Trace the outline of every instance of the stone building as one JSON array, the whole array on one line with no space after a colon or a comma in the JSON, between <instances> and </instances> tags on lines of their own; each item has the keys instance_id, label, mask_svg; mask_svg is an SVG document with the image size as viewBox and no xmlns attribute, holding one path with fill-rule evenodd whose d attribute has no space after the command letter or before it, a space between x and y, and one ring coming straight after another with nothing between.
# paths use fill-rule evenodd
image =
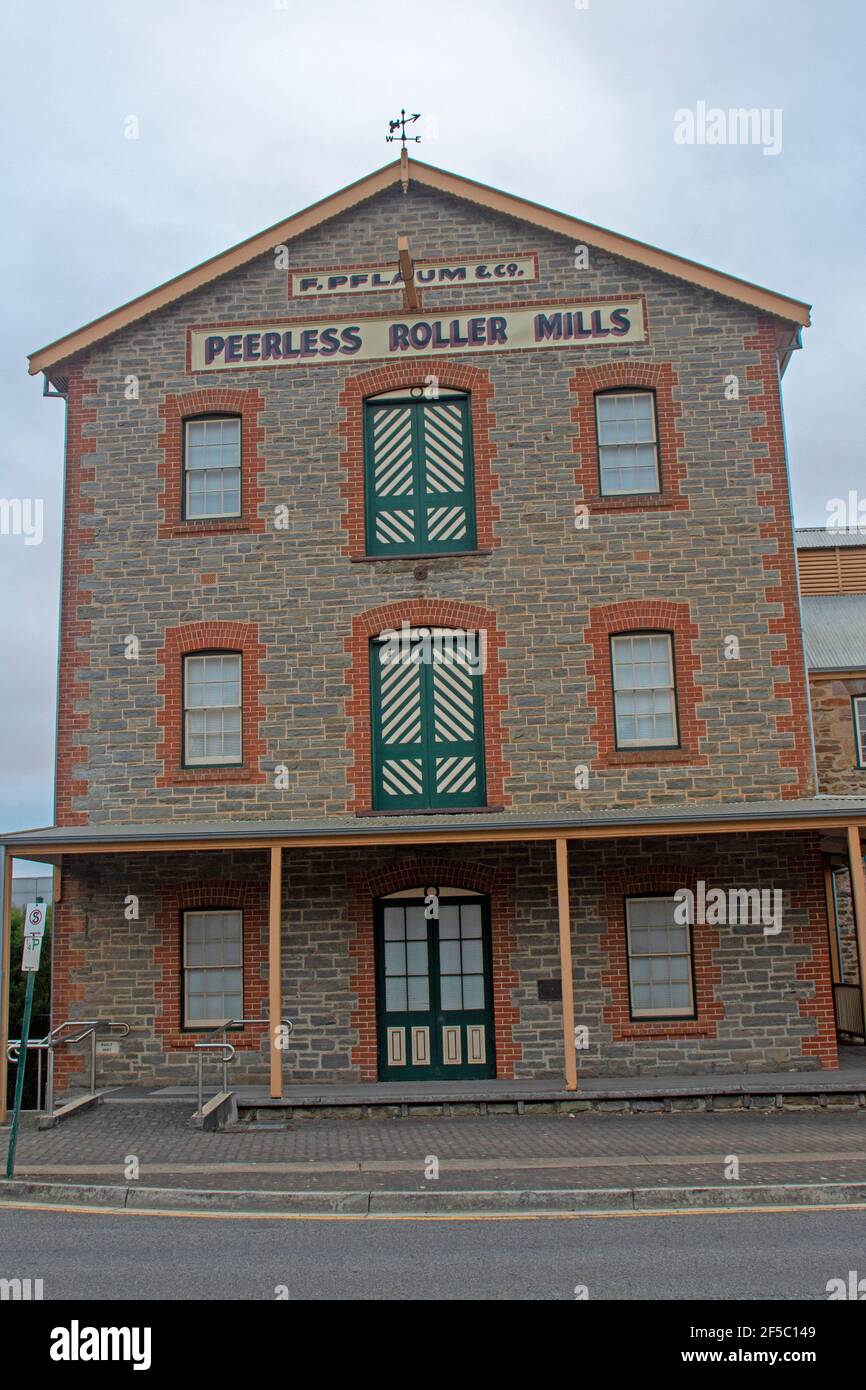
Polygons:
<instances>
[{"instance_id":1,"label":"stone building","mask_svg":"<svg viewBox=\"0 0 866 1390\"><path fill-rule=\"evenodd\" d=\"M836 1067L823 838L866 825L866 795L820 794L816 784L779 384L809 317L805 304L406 157L32 355L31 365L68 404L56 825L3 836L7 853L59 865L53 980L55 1017L121 1018L132 1032L103 1068L106 1082L190 1080L197 1040L227 1022L234 1079L257 1082L435 1081L613 1075Z\"/></svg>"},{"instance_id":2,"label":"stone building","mask_svg":"<svg viewBox=\"0 0 866 1390\"><path fill-rule=\"evenodd\" d=\"M826 793L862 798L866 791L866 528L801 528L796 535L805 647L808 669L819 788ZM846 845L827 841L825 848L833 850L828 861L831 872L831 962L840 1030L861 1038L864 1034L857 938Z\"/></svg>"}]
</instances>

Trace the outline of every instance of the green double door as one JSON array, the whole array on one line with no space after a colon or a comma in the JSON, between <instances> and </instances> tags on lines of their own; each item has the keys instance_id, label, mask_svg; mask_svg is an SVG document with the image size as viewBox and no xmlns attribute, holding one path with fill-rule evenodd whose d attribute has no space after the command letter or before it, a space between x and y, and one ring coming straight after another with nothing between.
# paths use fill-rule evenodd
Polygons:
<instances>
[{"instance_id":1,"label":"green double door","mask_svg":"<svg viewBox=\"0 0 866 1390\"><path fill-rule=\"evenodd\" d=\"M438 917L427 917L422 899L382 900L376 906L376 956L379 1080L387 1081L481 1079L495 1076L489 921L488 904L483 898L439 898Z\"/></svg>"}]
</instances>

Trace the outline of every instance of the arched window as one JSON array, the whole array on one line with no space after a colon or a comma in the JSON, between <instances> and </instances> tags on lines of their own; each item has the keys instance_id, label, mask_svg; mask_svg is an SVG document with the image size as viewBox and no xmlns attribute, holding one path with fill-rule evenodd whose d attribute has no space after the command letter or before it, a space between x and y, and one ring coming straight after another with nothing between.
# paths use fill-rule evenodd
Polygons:
<instances>
[{"instance_id":1,"label":"arched window","mask_svg":"<svg viewBox=\"0 0 866 1390\"><path fill-rule=\"evenodd\" d=\"M205 417L192 418L184 420L183 483L183 520L203 520L236 517L241 516L241 417L212 415Z\"/></svg>"},{"instance_id":2,"label":"arched window","mask_svg":"<svg viewBox=\"0 0 866 1390\"><path fill-rule=\"evenodd\" d=\"M661 632L639 632L615 635L611 639L611 657L616 743L617 748L677 747L679 742L673 644L672 634Z\"/></svg>"},{"instance_id":3,"label":"arched window","mask_svg":"<svg viewBox=\"0 0 866 1390\"><path fill-rule=\"evenodd\" d=\"M219 908L183 912L183 994L182 1009L183 1025L188 1028L209 1028L241 1019L243 1014L243 911Z\"/></svg>"},{"instance_id":4,"label":"arched window","mask_svg":"<svg viewBox=\"0 0 866 1390\"><path fill-rule=\"evenodd\" d=\"M375 556L435 554L473 550L476 545L476 533L470 399L467 393L439 388L435 398L427 399L424 388L416 387L383 393L366 399L364 410L366 551Z\"/></svg>"},{"instance_id":5,"label":"arched window","mask_svg":"<svg viewBox=\"0 0 866 1390\"><path fill-rule=\"evenodd\" d=\"M196 652L183 656L183 766L227 766L241 764L243 760L242 737L242 654L235 652Z\"/></svg>"},{"instance_id":6,"label":"arched window","mask_svg":"<svg viewBox=\"0 0 866 1390\"><path fill-rule=\"evenodd\" d=\"M605 496L660 493L660 479L655 394L649 390L615 390L595 394L600 495Z\"/></svg>"}]
</instances>

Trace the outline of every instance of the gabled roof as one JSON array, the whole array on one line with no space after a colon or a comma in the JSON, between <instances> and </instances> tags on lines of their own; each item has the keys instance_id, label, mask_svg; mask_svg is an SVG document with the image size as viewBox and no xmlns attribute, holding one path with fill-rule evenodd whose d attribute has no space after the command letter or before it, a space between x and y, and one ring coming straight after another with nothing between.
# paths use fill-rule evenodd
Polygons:
<instances>
[{"instance_id":1,"label":"gabled roof","mask_svg":"<svg viewBox=\"0 0 866 1390\"><path fill-rule=\"evenodd\" d=\"M484 208L592 246L736 300L771 315L790 325L809 326L809 305L579 219L413 159L398 159L322 200L34 352L29 357L30 374L46 371L100 340L304 233L401 181L408 171L409 179L421 185L478 204Z\"/></svg>"}]
</instances>

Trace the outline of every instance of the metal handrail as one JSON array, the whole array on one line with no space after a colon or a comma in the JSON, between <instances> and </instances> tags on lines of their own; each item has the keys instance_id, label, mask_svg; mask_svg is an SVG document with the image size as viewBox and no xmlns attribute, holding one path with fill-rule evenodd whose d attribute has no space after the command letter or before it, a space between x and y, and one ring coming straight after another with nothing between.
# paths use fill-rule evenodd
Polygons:
<instances>
[{"instance_id":1,"label":"metal handrail","mask_svg":"<svg viewBox=\"0 0 866 1390\"><path fill-rule=\"evenodd\" d=\"M203 1067L205 1051L223 1049L222 1064L222 1089L225 1093L228 1088L227 1070L228 1064L236 1055L236 1048L224 1037L220 1040L214 1040L216 1034L226 1034L229 1030L248 1025L267 1025L270 1021L269 1017L232 1019L208 1031L201 1040L193 1044L198 1053L198 1108L197 1115L201 1116L203 1105ZM286 1028L290 1037L293 1030L293 1022L288 1019L280 1019L280 1025Z\"/></svg>"},{"instance_id":2,"label":"metal handrail","mask_svg":"<svg viewBox=\"0 0 866 1390\"><path fill-rule=\"evenodd\" d=\"M194 1045L199 1050L198 1063L198 1108L197 1113L201 1115L203 1107L203 1072L204 1050L221 1050L223 1055L221 1059L223 1070L223 1091L227 1091L227 1070L228 1062L232 1060L236 1054L236 1050L234 1046L226 1041L220 1042L199 1042Z\"/></svg>"},{"instance_id":3,"label":"metal handrail","mask_svg":"<svg viewBox=\"0 0 866 1390\"><path fill-rule=\"evenodd\" d=\"M41 1109L40 1102L42 1087L42 1053L47 1051L48 1057L45 1096L45 1109L48 1114L53 1113L54 1097L54 1052L57 1047L73 1045L90 1037L90 1095L96 1094L96 1042L97 1030L103 1031L120 1030L120 1037L129 1036L130 1024L114 1020L91 1020L67 1019L53 1028L41 1039L28 1039L27 1050L36 1050L38 1059L36 1109ZM19 1060L21 1042L20 1038L7 1040L7 1057L17 1065ZM58 1036L69 1027L81 1028L82 1032L70 1037Z\"/></svg>"}]
</instances>

